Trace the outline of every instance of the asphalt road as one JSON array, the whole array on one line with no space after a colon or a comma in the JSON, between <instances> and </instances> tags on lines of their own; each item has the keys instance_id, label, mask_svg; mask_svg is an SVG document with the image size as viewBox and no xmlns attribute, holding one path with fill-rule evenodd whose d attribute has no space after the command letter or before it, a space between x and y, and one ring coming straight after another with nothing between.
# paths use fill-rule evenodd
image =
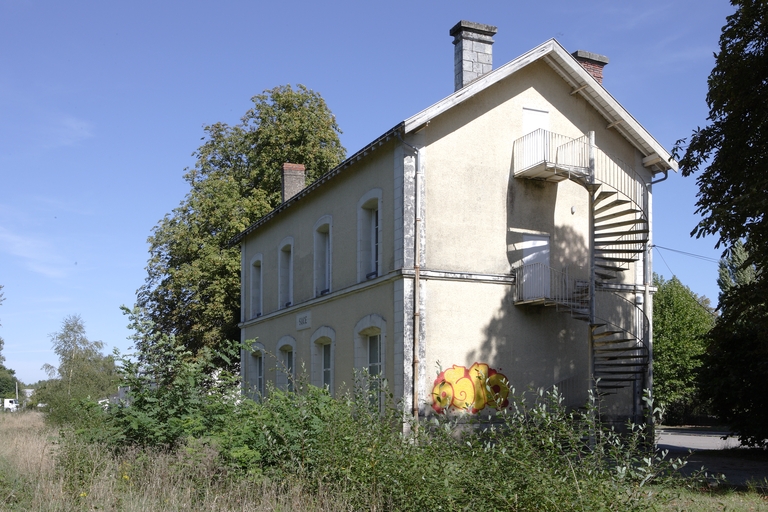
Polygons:
<instances>
[{"instance_id":1,"label":"asphalt road","mask_svg":"<svg viewBox=\"0 0 768 512\"><path fill-rule=\"evenodd\" d=\"M729 433L698 427L664 427L657 430L658 439L657 446L660 450L669 450L669 457L688 456L688 461L682 473L689 474L704 467L709 474L725 474L727 484L745 486L751 483L768 490L768 457L765 453L752 449L741 448L737 439L733 438L721 439Z\"/></svg>"}]
</instances>

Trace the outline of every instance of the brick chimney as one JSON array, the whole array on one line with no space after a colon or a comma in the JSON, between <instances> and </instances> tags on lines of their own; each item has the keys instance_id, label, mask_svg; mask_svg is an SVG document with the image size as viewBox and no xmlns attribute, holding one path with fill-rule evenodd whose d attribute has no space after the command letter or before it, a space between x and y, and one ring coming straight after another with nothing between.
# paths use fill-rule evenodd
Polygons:
<instances>
[{"instance_id":1,"label":"brick chimney","mask_svg":"<svg viewBox=\"0 0 768 512\"><path fill-rule=\"evenodd\" d=\"M609 60L607 56L597 54L582 50L578 50L572 53L572 54L585 70L589 73L602 85L603 77L603 67L608 64Z\"/></svg>"},{"instance_id":2,"label":"brick chimney","mask_svg":"<svg viewBox=\"0 0 768 512\"><path fill-rule=\"evenodd\" d=\"M302 164L284 163L282 167L282 201L285 202L297 194L306 187L306 183L305 166Z\"/></svg>"},{"instance_id":3,"label":"brick chimney","mask_svg":"<svg viewBox=\"0 0 768 512\"><path fill-rule=\"evenodd\" d=\"M450 35L454 37L455 92L474 80L492 70L492 47L493 41L492 36L496 34L498 27L461 20L450 31Z\"/></svg>"}]
</instances>

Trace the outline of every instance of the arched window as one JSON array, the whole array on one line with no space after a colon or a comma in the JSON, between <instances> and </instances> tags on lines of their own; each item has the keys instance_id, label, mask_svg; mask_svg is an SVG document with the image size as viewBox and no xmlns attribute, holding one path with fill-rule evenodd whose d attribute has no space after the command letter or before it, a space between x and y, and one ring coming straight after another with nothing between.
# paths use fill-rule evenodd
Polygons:
<instances>
[{"instance_id":1,"label":"arched window","mask_svg":"<svg viewBox=\"0 0 768 512\"><path fill-rule=\"evenodd\" d=\"M321 296L331 292L332 280L332 217L327 215L317 221L314 227L314 281L315 297Z\"/></svg>"},{"instance_id":2,"label":"arched window","mask_svg":"<svg viewBox=\"0 0 768 512\"><path fill-rule=\"evenodd\" d=\"M382 190L377 188L366 193L358 202L358 281L361 282L381 275L381 253L380 249L381 235L380 208L382 196Z\"/></svg>"},{"instance_id":3,"label":"arched window","mask_svg":"<svg viewBox=\"0 0 768 512\"><path fill-rule=\"evenodd\" d=\"M262 299L262 267L263 255L260 253L252 257L250 269L250 318L255 318L261 316L263 312Z\"/></svg>"},{"instance_id":4,"label":"arched window","mask_svg":"<svg viewBox=\"0 0 768 512\"><path fill-rule=\"evenodd\" d=\"M261 343L253 343L252 350L251 370L247 380L253 385L254 399L258 400L264 396L265 390L264 363L266 355L264 347Z\"/></svg>"},{"instance_id":5,"label":"arched window","mask_svg":"<svg viewBox=\"0 0 768 512\"><path fill-rule=\"evenodd\" d=\"M354 349L355 369L360 370L366 370L371 377L373 385L378 389L381 381L386 375L386 321L379 314L369 314L361 319L355 326L355 340Z\"/></svg>"},{"instance_id":6,"label":"arched window","mask_svg":"<svg viewBox=\"0 0 768 512\"><path fill-rule=\"evenodd\" d=\"M312 335L310 340L312 345L312 384L319 387L327 387L332 395L334 388L334 377L335 341L336 335L334 330L327 326L320 326Z\"/></svg>"},{"instance_id":7,"label":"arched window","mask_svg":"<svg viewBox=\"0 0 768 512\"><path fill-rule=\"evenodd\" d=\"M292 237L287 237L279 244L278 257L279 266L278 269L278 279L279 283L278 298L278 309L290 307L293 303L293 246L294 242Z\"/></svg>"},{"instance_id":8,"label":"arched window","mask_svg":"<svg viewBox=\"0 0 768 512\"><path fill-rule=\"evenodd\" d=\"M296 342L294 338L290 336L284 336L277 342L278 352L278 356L276 378L276 386L281 389L288 391L294 391L295 369L295 354Z\"/></svg>"}]
</instances>

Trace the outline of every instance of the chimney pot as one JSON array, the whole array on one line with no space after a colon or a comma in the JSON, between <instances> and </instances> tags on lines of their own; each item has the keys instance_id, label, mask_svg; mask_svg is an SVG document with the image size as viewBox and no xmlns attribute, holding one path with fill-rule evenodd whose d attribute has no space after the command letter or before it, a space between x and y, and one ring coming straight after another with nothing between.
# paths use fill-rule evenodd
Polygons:
<instances>
[{"instance_id":1,"label":"chimney pot","mask_svg":"<svg viewBox=\"0 0 768 512\"><path fill-rule=\"evenodd\" d=\"M454 81L455 91L457 91L469 83L492 70L492 46L494 42L492 36L497 33L497 27L463 20L450 29L450 35L454 37L454 53L455 77Z\"/></svg>"},{"instance_id":2,"label":"chimney pot","mask_svg":"<svg viewBox=\"0 0 768 512\"><path fill-rule=\"evenodd\" d=\"M282 167L282 202L285 202L297 194L306 187L306 181L305 166L302 164L288 163L284 163Z\"/></svg>"},{"instance_id":3,"label":"chimney pot","mask_svg":"<svg viewBox=\"0 0 768 512\"><path fill-rule=\"evenodd\" d=\"M589 73L602 85L603 77L603 67L608 64L609 60L607 56L597 54L582 50L578 50L572 53L573 57L580 63L585 70Z\"/></svg>"}]
</instances>

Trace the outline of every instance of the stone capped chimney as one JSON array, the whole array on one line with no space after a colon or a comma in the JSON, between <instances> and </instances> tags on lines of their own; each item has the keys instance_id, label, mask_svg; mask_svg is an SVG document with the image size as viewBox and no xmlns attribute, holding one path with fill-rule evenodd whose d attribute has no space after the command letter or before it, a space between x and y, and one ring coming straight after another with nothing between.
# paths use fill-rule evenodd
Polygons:
<instances>
[{"instance_id":1,"label":"stone capped chimney","mask_svg":"<svg viewBox=\"0 0 768 512\"><path fill-rule=\"evenodd\" d=\"M597 54L582 50L578 50L572 53L572 54L582 66L588 72L596 79L598 83L602 84L603 78L603 67L608 64L609 60L607 56Z\"/></svg>"},{"instance_id":2,"label":"stone capped chimney","mask_svg":"<svg viewBox=\"0 0 768 512\"><path fill-rule=\"evenodd\" d=\"M474 80L492 70L492 46L494 42L492 38L497 32L497 27L462 20L450 29L450 35L454 37L454 54L455 76L454 84L457 91Z\"/></svg>"},{"instance_id":3,"label":"stone capped chimney","mask_svg":"<svg viewBox=\"0 0 768 512\"><path fill-rule=\"evenodd\" d=\"M306 181L305 166L302 164L288 163L284 163L282 167L282 201L285 202L297 194L306 187Z\"/></svg>"}]
</instances>

